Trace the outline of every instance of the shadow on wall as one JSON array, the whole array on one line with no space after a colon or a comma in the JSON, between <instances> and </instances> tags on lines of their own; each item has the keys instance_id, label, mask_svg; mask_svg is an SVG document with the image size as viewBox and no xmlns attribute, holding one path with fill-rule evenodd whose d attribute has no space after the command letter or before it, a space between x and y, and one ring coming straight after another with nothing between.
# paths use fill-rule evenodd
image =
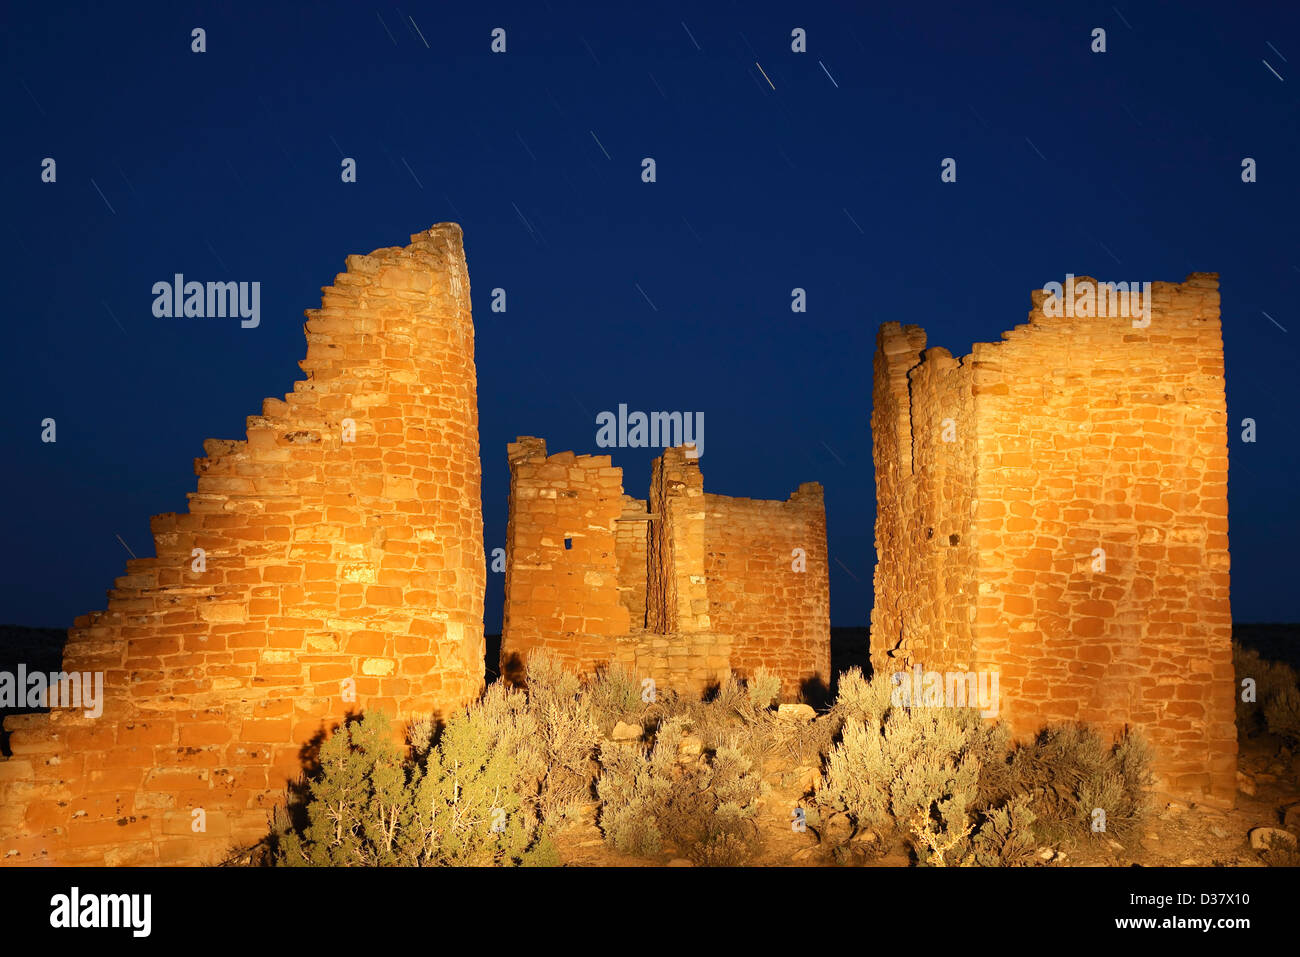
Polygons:
<instances>
[{"instance_id":1,"label":"shadow on wall","mask_svg":"<svg viewBox=\"0 0 1300 957\"><path fill-rule=\"evenodd\" d=\"M827 709L834 703L834 697L831 689L819 678L814 677L805 679L801 683L799 697L799 701L807 704L819 711Z\"/></svg>"},{"instance_id":2,"label":"shadow on wall","mask_svg":"<svg viewBox=\"0 0 1300 957\"><path fill-rule=\"evenodd\" d=\"M831 628L832 683L829 688L818 678L810 678L803 681L800 688L799 700L820 710L834 704L839 673L853 666L859 666L869 679L871 672L866 628ZM503 677L512 685L519 687L524 686L524 662L518 654L512 654L503 666L499 659L501 635L485 635L486 654L484 664L486 685ZM707 700L717 691L718 685L712 684L705 691L704 696Z\"/></svg>"}]
</instances>

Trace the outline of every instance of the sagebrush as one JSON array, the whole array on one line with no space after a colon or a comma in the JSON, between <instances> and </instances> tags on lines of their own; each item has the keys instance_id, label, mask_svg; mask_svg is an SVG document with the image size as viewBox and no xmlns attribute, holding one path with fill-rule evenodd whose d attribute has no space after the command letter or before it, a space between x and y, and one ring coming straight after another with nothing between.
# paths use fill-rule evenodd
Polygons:
<instances>
[{"instance_id":1,"label":"sagebrush","mask_svg":"<svg viewBox=\"0 0 1300 957\"><path fill-rule=\"evenodd\" d=\"M1108 835L1125 840L1138 829L1148 813L1151 755L1142 738L1128 733L1108 747L1092 729L1076 725L1047 729L1034 740L1011 750L1005 729L985 721L974 708L908 706L892 700L893 684L886 674L867 681L855 668L840 677L838 700L825 720L839 724L835 739L826 754L822 776L815 789L817 819L837 853L854 840L854 847L879 854L905 843L922 863L938 866L961 864L1012 866L1029 864L1039 843Z\"/></svg>"},{"instance_id":2,"label":"sagebrush","mask_svg":"<svg viewBox=\"0 0 1300 957\"><path fill-rule=\"evenodd\" d=\"M320 772L310 784L306 810L308 823L301 832L290 829L280 840L279 862L288 865L345 866L517 865L553 862L554 852L541 824L539 794L545 768L534 719L522 693L494 684L479 703L456 712L436 740L431 722L414 723L405 749L395 740L388 718L380 711L344 724L320 748Z\"/></svg>"}]
</instances>

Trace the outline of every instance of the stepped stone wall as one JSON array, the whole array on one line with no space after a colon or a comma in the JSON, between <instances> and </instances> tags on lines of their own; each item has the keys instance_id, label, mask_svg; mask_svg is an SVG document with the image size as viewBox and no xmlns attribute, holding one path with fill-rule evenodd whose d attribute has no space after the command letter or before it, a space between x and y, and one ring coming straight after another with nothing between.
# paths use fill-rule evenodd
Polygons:
<instances>
[{"instance_id":1,"label":"stepped stone wall","mask_svg":"<svg viewBox=\"0 0 1300 957\"><path fill-rule=\"evenodd\" d=\"M872 429L878 504L871 653L876 670L981 671L999 674L999 711L1017 735L1030 735L1046 724L1081 720L1115 733L1127 726L1139 730L1155 748L1157 780L1166 790L1211 803L1231 804L1235 794L1236 744L1230 610L1227 499L1227 422L1217 274L1194 273L1182 284L1153 283L1150 324L1139 329L1127 318L1049 316L1043 291L1035 291L1029 321L958 361L942 348L927 348L922 329L888 322L880 330L874 364Z\"/></svg>"},{"instance_id":2,"label":"stepped stone wall","mask_svg":"<svg viewBox=\"0 0 1300 957\"><path fill-rule=\"evenodd\" d=\"M97 720L71 709L8 718L13 757L0 761L0 862L7 864L185 864L218 862L232 845L251 843L267 832L268 812L302 771L304 748L348 713L382 708L399 720L447 711L478 696L483 684L483 596L485 584L476 390L469 282L459 226L443 223L411 238L411 244L352 257L306 321L306 379L248 419L245 440L207 440L187 513L156 516L152 523L157 558L134 559L109 595L108 608L77 619L64 652L63 669L105 673L106 706Z\"/></svg>"}]
</instances>

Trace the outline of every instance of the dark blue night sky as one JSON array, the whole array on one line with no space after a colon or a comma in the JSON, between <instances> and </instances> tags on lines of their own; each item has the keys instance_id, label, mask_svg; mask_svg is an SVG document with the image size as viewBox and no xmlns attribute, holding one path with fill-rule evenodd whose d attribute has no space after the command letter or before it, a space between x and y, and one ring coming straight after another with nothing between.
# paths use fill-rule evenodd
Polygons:
<instances>
[{"instance_id":1,"label":"dark blue night sky","mask_svg":"<svg viewBox=\"0 0 1300 957\"><path fill-rule=\"evenodd\" d=\"M1071 272L1117 281L1180 281L1191 271L1221 272L1228 383L1234 617L1240 621L1300 621L1300 590L1294 582L1300 418L1296 389L1300 252L1296 245L1300 14L1283 4L963 3L567 4L555 0L515 4L162 4L8 7L3 28L4 379L1 622L60 627L97 608L132 550L152 556L149 515L184 510L204 437L244 438L244 419L302 377L303 317L351 254L399 244L440 220L462 224L474 297L487 549L503 545L508 479L505 444L519 434L543 435L552 451L595 452L596 413L618 408L704 412L706 490L781 499L806 480L826 486L834 625L864 626L871 602L874 489L869 428L871 356L880 322L916 322L957 355L1026 320L1031 290ZM262 282L261 327L242 330L237 319L155 319L151 286L180 272L193 279ZM615 450L629 493L644 496L653 450ZM502 575L488 575L487 631L500 629ZM358 183L340 182L341 157L357 159ZM957 183L940 183L942 158L958 160ZM1258 421L1258 443L1240 442L1242 418ZM57 419L58 443L39 441L43 418ZM1107 53L1089 52L1093 27L1107 30ZM792 288L807 289L807 314L791 313ZM1241 182L1242 158L1258 161L1258 183ZM207 30L207 53L190 52L192 28ZM507 313L490 311L492 288L507 289ZM57 182L41 183L42 158L57 160ZM506 29L507 53L490 52L493 28ZM642 158L656 159L657 183L641 182ZM793 28L807 30L807 53L791 52Z\"/></svg>"}]
</instances>

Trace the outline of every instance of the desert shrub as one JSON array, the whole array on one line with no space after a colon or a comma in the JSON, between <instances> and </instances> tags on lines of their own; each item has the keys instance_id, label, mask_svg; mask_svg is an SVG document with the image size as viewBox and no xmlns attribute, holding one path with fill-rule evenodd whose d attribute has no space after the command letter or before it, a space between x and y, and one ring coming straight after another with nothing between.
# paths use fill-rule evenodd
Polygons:
<instances>
[{"instance_id":1,"label":"desert shrub","mask_svg":"<svg viewBox=\"0 0 1300 957\"><path fill-rule=\"evenodd\" d=\"M1286 663L1265 660L1255 651L1233 643L1233 658L1236 681L1236 715L1239 734L1247 736L1264 731L1278 735L1293 743L1300 740L1300 693L1296 671ZM1254 701L1242 701L1242 681L1248 678L1255 682Z\"/></svg>"},{"instance_id":2,"label":"desert shrub","mask_svg":"<svg viewBox=\"0 0 1300 957\"><path fill-rule=\"evenodd\" d=\"M388 718L380 713L346 723L322 745L319 752L320 776L311 783L307 810L309 822L302 835L290 830L281 841L281 862L292 865L337 866L380 866L401 863L401 850L396 831L409 812L408 774L402 750L393 738Z\"/></svg>"},{"instance_id":3,"label":"desert shrub","mask_svg":"<svg viewBox=\"0 0 1300 957\"><path fill-rule=\"evenodd\" d=\"M539 787L546 770L536 724L525 694L499 683L490 686L480 703L455 712L428 755L427 766L414 787L410 822L406 830L407 855L418 864L501 865L532 862L529 852L544 842L538 813Z\"/></svg>"},{"instance_id":4,"label":"desert shrub","mask_svg":"<svg viewBox=\"0 0 1300 957\"><path fill-rule=\"evenodd\" d=\"M1077 724L1044 729L1035 740L1016 749L1009 760L1007 779L1011 797L1023 801L1035 814L1034 832L1043 840L1054 841L1075 837L1110 835L1124 842L1140 827L1149 809L1151 778L1151 752L1144 740L1130 731L1109 747L1094 730ZM1093 831L1094 810L1104 811L1105 831Z\"/></svg>"},{"instance_id":5,"label":"desert shrub","mask_svg":"<svg viewBox=\"0 0 1300 957\"><path fill-rule=\"evenodd\" d=\"M1294 841L1290 841L1275 835L1269 835L1265 843L1265 848L1258 852L1259 859L1265 866L1276 867L1300 867L1300 851Z\"/></svg>"},{"instance_id":6,"label":"desert shrub","mask_svg":"<svg viewBox=\"0 0 1300 957\"><path fill-rule=\"evenodd\" d=\"M543 768L538 797L539 812L546 823L555 823L569 815L581 804L590 799L597 768L595 760L600 734L593 708L577 677L563 669L557 657L548 652L533 652L527 660L526 675L529 710L535 721Z\"/></svg>"},{"instance_id":7,"label":"desert shrub","mask_svg":"<svg viewBox=\"0 0 1300 957\"><path fill-rule=\"evenodd\" d=\"M783 742L791 758L799 762L823 762L840 738L847 720L851 719L857 722L880 719L889 708L891 688L887 683L870 683L857 666L840 673L837 683L838 687L836 701L828 711L807 724L799 725Z\"/></svg>"},{"instance_id":8,"label":"desert shrub","mask_svg":"<svg viewBox=\"0 0 1300 957\"><path fill-rule=\"evenodd\" d=\"M1292 744L1300 741L1300 691L1292 686L1280 689L1265 702L1264 707L1265 722L1269 732L1285 739Z\"/></svg>"},{"instance_id":9,"label":"desert shrub","mask_svg":"<svg viewBox=\"0 0 1300 957\"><path fill-rule=\"evenodd\" d=\"M831 749L840 730L840 725L832 714L823 714L808 722L786 722L778 741L781 751L790 766L820 766L824 757Z\"/></svg>"},{"instance_id":10,"label":"desert shrub","mask_svg":"<svg viewBox=\"0 0 1300 957\"><path fill-rule=\"evenodd\" d=\"M973 840L974 863L979 866L1028 866L1034 863L1037 844L1033 828L1036 817L1024 799L1012 799L1005 806L988 810Z\"/></svg>"},{"instance_id":11,"label":"desert shrub","mask_svg":"<svg viewBox=\"0 0 1300 957\"><path fill-rule=\"evenodd\" d=\"M1246 737L1259 730L1257 723L1261 721L1262 715L1258 700L1258 693L1265 673L1269 666L1254 649L1248 649L1233 641L1232 648L1235 683L1235 718L1239 736ZM1248 677L1256 682L1256 700L1248 702L1243 700L1242 681Z\"/></svg>"},{"instance_id":12,"label":"desert shrub","mask_svg":"<svg viewBox=\"0 0 1300 957\"><path fill-rule=\"evenodd\" d=\"M746 755L734 748L722 747L712 754L708 766L695 768L700 795L712 792L713 804L705 807L699 826L690 821L681 821L678 830L679 838L689 845L688 856L697 864L703 866L736 866L747 862L756 850L758 834L754 819L765 786Z\"/></svg>"},{"instance_id":13,"label":"desert shrub","mask_svg":"<svg viewBox=\"0 0 1300 957\"><path fill-rule=\"evenodd\" d=\"M597 779L601 825L611 845L627 853L654 854L666 843L678 844L701 863L735 864L751 855L758 833L753 821L763 783L754 768L781 724L771 709L780 687L776 679L760 671L745 685L730 677L708 702L660 693L655 701L643 701L641 681L615 663L584 682L562 668L557 657L543 651L528 656L525 691L493 683L480 701L453 714L441 732L428 718L409 723L405 749L394 740L387 718L379 712L346 724L320 748L320 771L309 786L301 831L282 821L276 858L280 863L344 866L530 864L555 860L548 833L589 799ZM601 733L621 719L656 728L653 749L604 742ZM678 762L680 744L688 730L697 740L691 753L702 756L685 766Z\"/></svg>"},{"instance_id":14,"label":"desert shrub","mask_svg":"<svg viewBox=\"0 0 1300 957\"><path fill-rule=\"evenodd\" d=\"M847 720L879 722L889 709L893 687L883 676L877 676L875 680L869 681L864 677L860 668L854 667L839 675L836 701L830 713L842 723Z\"/></svg>"},{"instance_id":15,"label":"desert shrub","mask_svg":"<svg viewBox=\"0 0 1300 957\"><path fill-rule=\"evenodd\" d=\"M758 668L753 675L746 683L746 692L755 711L764 711L770 709L779 701L781 679L764 668Z\"/></svg>"},{"instance_id":16,"label":"desert shrub","mask_svg":"<svg viewBox=\"0 0 1300 957\"><path fill-rule=\"evenodd\" d=\"M779 693L779 680L760 668L746 683L729 673L709 698L676 699L670 715L684 719L692 734L699 737L705 750L710 751L727 748L739 751L758 765L773 751L787 729L788 722L779 722L772 708Z\"/></svg>"},{"instance_id":17,"label":"desert shrub","mask_svg":"<svg viewBox=\"0 0 1300 957\"><path fill-rule=\"evenodd\" d=\"M691 702L688 710L693 711L696 718L707 715L714 726L725 728L738 722L751 722L757 719L759 713L767 709L768 703L760 706L756 703L756 697L747 686L732 673L728 673L712 695L697 702Z\"/></svg>"},{"instance_id":18,"label":"desert shrub","mask_svg":"<svg viewBox=\"0 0 1300 957\"><path fill-rule=\"evenodd\" d=\"M600 825L609 846L623 853L647 856L659 853L664 841L664 825L675 784L682 719L668 719L661 726L653 747L608 741L602 742L599 751L601 771L597 786L600 803Z\"/></svg>"},{"instance_id":19,"label":"desert shrub","mask_svg":"<svg viewBox=\"0 0 1300 957\"><path fill-rule=\"evenodd\" d=\"M320 772L310 785L306 809L307 823L301 832L290 829L280 840L279 864L322 866L394 866L535 864L554 860L554 852L537 816L539 785L544 772L535 725L523 694L498 684L489 688L482 701L455 713L435 743L432 723L416 722L409 732L409 751L395 743L387 717L379 711L343 725L320 749Z\"/></svg>"},{"instance_id":20,"label":"desert shrub","mask_svg":"<svg viewBox=\"0 0 1300 957\"><path fill-rule=\"evenodd\" d=\"M652 746L605 742L599 748L602 771L597 786L601 804L599 823L609 845L620 852L648 856L659 853L668 842L686 848L691 859L701 865L735 865L749 859L757 845L758 832L753 820L764 785L745 754L734 748L722 747L684 766L679 760L679 748L690 723L684 716L672 716L661 722Z\"/></svg>"},{"instance_id":21,"label":"desert shrub","mask_svg":"<svg viewBox=\"0 0 1300 957\"><path fill-rule=\"evenodd\" d=\"M712 836L704 843L694 847L690 855L691 862L702 867L730 867L741 866L747 863L753 858L754 850L751 842L739 835L723 831Z\"/></svg>"},{"instance_id":22,"label":"desert shrub","mask_svg":"<svg viewBox=\"0 0 1300 957\"><path fill-rule=\"evenodd\" d=\"M589 679L584 692L599 726L605 729L614 727L615 722L630 718L640 721L646 702L641 701L641 681L620 663L611 662L601 668Z\"/></svg>"},{"instance_id":23,"label":"desert shrub","mask_svg":"<svg viewBox=\"0 0 1300 957\"><path fill-rule=\"evenodd\" d=\"M975 709L896 706L890 703L891 681L884 673L867 682L857 676L840 678L840 697L835 706L844 719L840 740L830 749L822 779L816 789L816 800L829 814L846 813L856 829L875 832L881 848L893 847L901 838L908 841L920 857L934 864L957 863L968 859L972 814L980 797L979 780L983 763L1001 758L1007 739L1000 726L986 724Z\"/></svg>"}]
</instances>

